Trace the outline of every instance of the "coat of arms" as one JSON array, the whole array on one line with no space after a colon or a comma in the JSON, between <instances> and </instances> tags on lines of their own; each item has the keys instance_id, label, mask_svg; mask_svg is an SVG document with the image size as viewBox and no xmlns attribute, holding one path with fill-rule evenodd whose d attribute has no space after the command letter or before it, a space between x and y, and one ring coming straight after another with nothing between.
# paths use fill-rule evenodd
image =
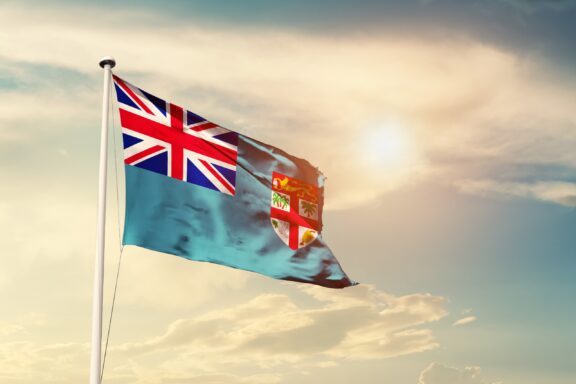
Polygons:
<instances>
[{"instance_id":1,"label":"coat of arms","mask_svg":"<svg viewBox=\"0 0 576 384\"><path fill-rule=\"evenodd\" d=\"M320 229L319 220L319 189L318 187L273 171L272 178L271 209L271 222L275 231L278 235L290 248L295 250L308 245L314 241L317 237Z\"/></svg>"}]
</instances>

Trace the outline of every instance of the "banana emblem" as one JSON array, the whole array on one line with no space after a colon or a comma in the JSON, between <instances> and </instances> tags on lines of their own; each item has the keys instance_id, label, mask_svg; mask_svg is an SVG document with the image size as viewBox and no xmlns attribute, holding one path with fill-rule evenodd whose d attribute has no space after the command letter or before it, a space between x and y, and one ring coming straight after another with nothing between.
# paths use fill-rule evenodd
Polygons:
<instances>
[{"instance_id":1,"label":"banana emblem","mask_svg":"<svg viewBox=\"0 0 576 384\"><path fill-rule=\"evenodd\" d=\"M300 244L302 246L308 244L316 238L316 231L308 230L306 230L303 235Z\"/></svg>"}]
</instances>

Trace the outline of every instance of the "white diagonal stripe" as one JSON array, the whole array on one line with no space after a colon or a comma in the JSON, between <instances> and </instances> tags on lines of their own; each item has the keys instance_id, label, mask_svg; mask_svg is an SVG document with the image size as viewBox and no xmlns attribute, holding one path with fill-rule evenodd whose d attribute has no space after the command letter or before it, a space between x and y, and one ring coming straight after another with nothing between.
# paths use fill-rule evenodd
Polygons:
<instances>
[{"instance_id":1,"label":"white diagonal stripe","mask_svg":"<svg viewBox=\"0 0 576 384\"><path fill-rule=\"evenodd\" d=\"M216 188L221 192L228 194L231 194L219 180L208 170L206 168L199 160L199 159L191 157L189 159L200 171L209 181L213 183Z\"/></svg>"}]
</instances>

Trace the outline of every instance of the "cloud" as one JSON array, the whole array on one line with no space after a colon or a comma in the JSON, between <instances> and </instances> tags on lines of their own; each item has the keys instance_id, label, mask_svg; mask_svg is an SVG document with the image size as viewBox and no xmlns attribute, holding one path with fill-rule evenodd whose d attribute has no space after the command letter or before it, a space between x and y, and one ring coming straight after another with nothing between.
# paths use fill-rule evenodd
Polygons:
<instances>
[{"instance_id":1,"label":"cloud","mask_svg":"<svg viewBox=\"0 0 576 384\"><path fill-rule=\"evenodd\" d=\"M460 191L471 194L491 196L514 197L531 198L555 203L571 207L576 207L576 183L558 182L544 182L528 183L510 182L494 180L463 180L456 184Z\"/></svg>"},{"instance_id":2,"label":"cloud","mask_svg":"<svg viewBox=\"0 0 576 384\"><path fill-rule=\"evenodd\" d=\"M118 289L122 304L141 310L177 310L182 308L185 302L186 308L191 308L209 301L223 292L237 290L243 288L252 275L246 272L211 264L194 262L171 255L163 254L140 249L136 247L125 247L124 252ZM111 267L115 267L111 261Z\"/></svg>"},{"instance_id":3,"label":"cloud","mask_svg":"<svg viewBox=\"0 0 576 384\"><path fill-rule=\"evenodd\" d=\"M545 9L550 9L560 11L572 8L576 5L576 1L572 0L499 0L510 5L511 5L527 13L530 13Z\"/></svg>"},{"instance_id":4,"label":"cloud","mask_svg":"<svg viewBox=\"0 0 576 384\"><path fill-rule=\"evenodd\" d=\"M78 130L91 123L93 118L99 115L91 106L97 103L100 98L89 77L73 69L61 68L45 63L23 62L0 56L0 69L6 77L12 81L9 86L3 86L0 82L0 93L4 101L0 107L0 144L27 141L35 141L39 136L53 136L69 130L71 126ZM12 41L11 37L6 38Z\"/></svg>"},{"instance_id":5,"label":"cloud","mask_svg":"<svg viewBox=\"0 0 576 384\"><path fill-rule=\"evenodd\" d=\"M21 336L24 334L29 334L28 329L32 327L41 327L45 325L46 319L46 315L40 313L30 312L22 316L15 316L10 322L4 321L0 321L0 338L5 340L11 336Z\"/></svg>"},{"instance_id":6,"label":"cloud","mask_svg":"<svg viewBox=\"0 0 576 384\"><path fill-rule=\"evenodd\" d=\"M477 318L474 316L467 316L469 317L465 317L458 320L453 323L453 326L459 326L472 323L472 322L476 321Z\"/></svg>"},{"instance_id":7,"label":"cloud","mask_svg":"<svg viewBox=\"0 0 576 384\"><path fill-rule=\"evenodd\" d=\"M145 359L159 359L159 366L179 375L200 369L215 372L241 367L248 363L258 367L265 373L273 367L276 372L284 371L296 363L313 369L336 365L340 359L357 360L376 360L426 351L439 347L431 330L423 327L446 316L445 298L425 294L417 294L397 297L381 292L370 286L359 286L343 291L335 291L305 287L301 289L307 299L315 299L314 307L302 306L288 296L280 294L263 294L243 304L226 309L216 310L200 316L178 320L172 323L164 334L142 342L121 344L112 348L109 354L111 368L130 358L138 365Z\"/></svg>"},{"instance_id":8,"label":"cloud","mask_svg":"<svg viewBox=\"0 0 576 384\"><path fill-rule=\"evenodd\" d=\"M12 342L10 343L0 343L0 381L13 384L38 382L49 383L72 383L86 380L88 369L88 345L79 343L68 343L45 345L40 345L30 342Z\"/></svg>"},{"instance_id":9,"label":"cloud","mask_svg":"<svg viewBox=\"0 0 576 384\"><path fill-rule=\"evenodd\" d=\"M468 367L461 369L450 367L437 363L433 363L425 369L420 375L418 384L490 384L482 376L481 369L478 367ZM491 383L495 384L499 383Z\"/></svg>"},{"instance_id":10,"label":"cloud","mask_svg":"<svg viewBox=\"0 0 576 384\"><path fill-rule=\"evenodd\" d=\"M17 324L13 324L2 322L0 322L0 336L3 336L15 334L22 332L24 329L23 325Z\"/></svg>"},{"instance_id":11,"label":"cloud","mask_svg":"<svg viewBox=\"0 0 576 384\"><path fill-rule=\"evenodd\" d=\"M207 384L276 384L282 382L280 374L261 374L245 376L223 373L209 373L196 375L192 374L179 374L166 371L162 372L152 372L142 367L132 367L132 371L129 373L112 376L114 382L146 384L167 384L174 383Z\"/></svg>"},{"instance_id":12,"label":"cloud","mask_svg":"<svg viewBox=\"0 0 576 384\"><path fill-rule=\"evenodd\" d=\"M344 360L377 360L429 350L439 347L428 325L447 316L444 298L427 294L394 296L365 285L341 291L303 287L298 301L283 294L262 294L242 304L210 311L205 314L173 321L165 332L142 342L128 342L108 348L105 376L111 382L153 384L178 382L201 383L250 383L269 384L280 383L287 374L296 375L337 366ZM8 342L0 340L0 381L14 383L50 382L59 383L75 383L85 379L88 369L89 346L84 343L42 343L27 341ZM30 314L29 321L35 324L42 316Z\"/></svg>"},{"instance_id":13,"label":"cloud","mask_svg":"<svg viewBox=\"0 0 576 384\"><path fill-rule=\"evenodd\" d=\"M342 36L331 38L266 27L261 28L214 26L200 23L170 24L166 18L143 11L117 9L113 14L101 10L68 6L65 11L37 7L33 10L12 4L3 6L0 16L3 27L11 32L0 39L4 52L11 52L10 60L3 59L19 85L26 77L38 78L48 70L50 78L62 78L63 92L54 92L56 83L42 80L35 90L24 87L4 91L8 103L0 112L9 127L23 105L32 105L35 112L27 116L41 116L60 132L73 128L61 120L98 119L100 75L95 63L104 52L117 55L119 73L143 88L186 106L217 122L311 160L329 176L326 193L328 208L345 208L373 201L386 191L431 178L449 184L467 179L478 180L507 166L510 179L516 177L519 167L532 167L532 176L541 182L537 165L550 164L576 168L573 103L576 93L573 80L554 73L554 65L537 57L518 54L472 40L456 39L433 42L393 36ZM23 129L2 131L0 140L22 140L34 131L54 140L54 133L25 118L19 122ZM70 108L69 94L74 94L74 108Z\"/></svg>"},{"instance_id":14,"label":"cloud","mask_svg":"<svg viewBox=\"0 0 576 384\"><path fill-rule=\"evenodd\" d=\"M135 353L146 353L154 350L199 344L204 348L215 348L265 356L286 354L295 356L305 352L320 353L341 356L367 358L398 355L402 348L387 350L387 342L398 346L404 336L409 341L415 337L422 336L424 340L430 340L429 334L421 334L410 329L406 332L407 328L438 320L446 315L443 298L425 294L418 294L400 297L386 295L367 286L351 289L359 293L356 297L339 300L339 296L330 292L320 294L314 289L301 289L316 299L327 301L322 308L302 310L286 295L261 295L242 305L231 309L213 312L195 319L184 319L173 323L164 335L140 344L129 344L118 347L119 350ZM395 336L390 341L387 336ZM436 347L434 342L429 348ZM374 351L380 349L380 355ZM356 349L352 354L350 349Z\"/></svg>"}]
</instances>

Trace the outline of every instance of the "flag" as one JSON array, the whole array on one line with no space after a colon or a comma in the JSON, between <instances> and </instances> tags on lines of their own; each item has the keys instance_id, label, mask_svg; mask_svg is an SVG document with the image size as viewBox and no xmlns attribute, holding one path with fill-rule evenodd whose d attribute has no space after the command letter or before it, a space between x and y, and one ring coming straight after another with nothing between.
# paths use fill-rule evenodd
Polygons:
<instances>
[{"instance_id":1,"label":"flag","mask_svg":"<svg viewBox=\"0 0 576 384\"><path fill-rule=\"evenodd\" d=\"M190 111L155 96L114 75L113 79L117 98L122 129L126 183L126 206L123 244L137 246L194 260L214 263L258 273L278 279L309 283L332 288L342 288L356 284L348 278L321 236L324 178L320 171L305 160L290 155L281 150L215 124Z\"/></svg>"}]
</instances>

